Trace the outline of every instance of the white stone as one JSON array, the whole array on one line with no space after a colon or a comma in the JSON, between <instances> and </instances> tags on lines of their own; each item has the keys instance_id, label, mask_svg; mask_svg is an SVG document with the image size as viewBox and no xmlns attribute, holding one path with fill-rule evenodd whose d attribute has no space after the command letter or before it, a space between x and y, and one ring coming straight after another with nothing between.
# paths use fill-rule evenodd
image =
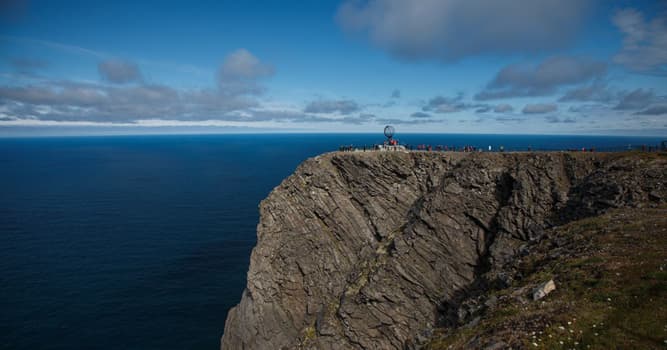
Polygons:
<instances>
[{"instance_id":1,"label":"white stone","mask_svg":"<svg viewBox=\"0 0 667 350\"><path fill-rule=\"evenodd\" d=\"M556 286L554 281L553 280L549 280L536 288L533 293L533 298L534 300L538 300L543 298L550 293L556 289Z\"/></svg>"}]
</instances>

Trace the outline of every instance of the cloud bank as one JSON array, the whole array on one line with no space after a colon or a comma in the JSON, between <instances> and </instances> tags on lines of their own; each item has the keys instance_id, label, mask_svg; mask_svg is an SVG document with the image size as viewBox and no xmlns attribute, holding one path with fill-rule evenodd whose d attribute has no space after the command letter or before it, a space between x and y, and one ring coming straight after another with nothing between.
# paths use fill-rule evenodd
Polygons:
<instances>
[{"instance_id":1,"label":"cloud bank","mask_svg":"<svg viewBox=\"0 0 667 350\"><path fill-rule=\"evenodd\" d=\"M558 109L556 104L528 104L522 109L522 113L525 114L543 114L547 113L554 112Z\"/></svg>"},{"instance_id":2,"label":"cloud bank","mask_svg":"<svg viewBox=\"0 0 667 350\"><path fill-rule=\"evenodd\" d=\"M635 113L635 114L640 115L667 115L667 105L656 105Z\"/></svg>"},{"instance_id":3,"label":"cloud bank","mask_svg":"<svg viewBox=\"0 0 667 350\"><path fill-rule=\"evenodd\" d=\"M565 47L572 41L591 8L592 0L535 0L531 1L515 0L484 1L480 0L428 0L416 1L394 0L348 0L338 9L337 20L340 26L348 31L361 34L373 44L399 58L411 60L455 60L474 55L486 53L534 52Z\"/></svg>"},{"instance_id":4,"label":"cloud bank","mask_svg":"<svg viewBox=\"0 0 667 350\"><path fill-rule=\"evenodd\" d=\"M463 102L463 95L464 94L460 93L453 97L436 96L430 99L422 109L424 112L447 113L451 113L460 111L469 107L466 103Z\"/></svg>"},{"instance_id":5,"label":"cloud bank","mask_svg":"<svg viewBox=\"0 0 667 350\"><path fill-rule=\"evenodd\" d=\"M641 88L632 91L628 93L624 94L614 109L619 110L632 110L641 109L648 106L650 104L655 101L655 93L651 90L646 90Z\"/></svg>"},{"instance_id":6,"label":"cloud bank","mask_svg":"<svg viewBox=\"0 0 667 350\"><path fill-rule=\"evenodd\" d=\"M589 85L579 86L568 91L558 100L561 102L610 102L618 96L609 89L606 83L599 81L595 81Z\"/></svg>"},{"instance_id":7,"label":"cloud bank","mask_svg":"<svg viewBox=\"0 0 667 350\"><path fill-rule=\"evenodd\" d=\"M542 96L553 94L561 87L585 83L595 79L599 79L605 76L607 71L607 64L605 63L581 57L558 56L549 58L536 65L523 63L519 64L512 64L502 68L488 84L484 90L474 96L475 100L487 100L519 97Z\"/></svg>"},{"instance_id":8,"label":"cloud bank","mask_svg":"<svg viewBox=\"0 0 667 350\"><path fill-rule=\"evenodd\" d=\"M124 123L152 119L193 121L210 120L245 121L288 120L304 119L308 116L300 112L291 114L277 112L270 117L263 113L256 97L262 93L261 79L271 76L274 72L271 66L262 62L245 49L239 49L226 56L219 69L217 86L199 89L183 90L164 85L145 82L139 66L131 61L114 59L100 61L97 66L102 83L39 79L32 83L0 86L0 117L10 116L15 120L70 121L86 121L106 123Z\"/></svg>"},{"instance_id":9,"label":"cloud bank","mask_svg":"<svg viewBox=\"0 0 667 350\"><path fill-rule=\"evenodd\" d=\"M304 113L314 113L318 114L329 113L337 113L345 115L350 114L354 112L359 111L361 108L358 103L352 100L317 100L309 103L304 109Z\"/></svg>"}]
</instances>

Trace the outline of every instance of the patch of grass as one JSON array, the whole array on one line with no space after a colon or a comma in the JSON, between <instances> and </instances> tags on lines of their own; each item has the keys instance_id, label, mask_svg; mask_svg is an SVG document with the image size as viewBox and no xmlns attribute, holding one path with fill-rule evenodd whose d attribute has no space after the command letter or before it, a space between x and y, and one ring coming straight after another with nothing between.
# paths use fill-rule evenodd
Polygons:
<instances>
[{"instance_id":1,"label":"patch of grass","mask_svg":"<svg viewBox=\"0 0 667 350\"><path fill-rule=\"evenodd\" d=\"M443 331L429 345L428 349L464 349L473 338L492 342L502 341L512 347L543 349L664 349L667 345L667 236L667 207L663 205L659 208L615 210L600 217L577 221L554 230L552 237L566 237L570 239L564 249L570 252L555 260L546 258L551 249L547 241L543 242L518 266L524 278L506 290L493 292L498 298L497 307L487 313L476 327ZM539 302L516 296L522 291L531 291L532 287L552 278L556 281L557 289ZM583 240L574 235L583 235Z\"/></svg>"},{"instance_id":2,"label":"patch of grass","mask_svg":"<svg viewBox=\"0 0 667 350\"><path fill-rule=\"evenodd\" d=\"M316 330L314 326L308 326L304 331L304 339L309 340L311 340L315 338L316 336Z\"/></svg>"}]
</instances>

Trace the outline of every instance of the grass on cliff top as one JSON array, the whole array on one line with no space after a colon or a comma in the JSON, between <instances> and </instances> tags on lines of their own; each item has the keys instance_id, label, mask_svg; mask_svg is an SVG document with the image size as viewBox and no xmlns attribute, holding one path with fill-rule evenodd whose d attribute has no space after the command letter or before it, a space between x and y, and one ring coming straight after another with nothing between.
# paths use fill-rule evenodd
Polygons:
<instances>
[{"instance_id":1,"label":"grass on cliff top","mask_svg":"<svg viewBox=\"0 0 667 350\"><path fill-rule=\"evenodd\" d=\"M560 243L553 245L553 238L543 242L521 261L519 268L524 278L509 288L493 292L498 299L497 306L484 315L478 324L453 330L439 330L426 349L459 349L483 347L495 342L500 348L553 349L667 349L667 205L657 208L616 210L602 216L577 221L556 229L549 234ZM530 297L535 286L553 278L558 288L540 301L533 301Z\"/></svg>"}]
</instances>

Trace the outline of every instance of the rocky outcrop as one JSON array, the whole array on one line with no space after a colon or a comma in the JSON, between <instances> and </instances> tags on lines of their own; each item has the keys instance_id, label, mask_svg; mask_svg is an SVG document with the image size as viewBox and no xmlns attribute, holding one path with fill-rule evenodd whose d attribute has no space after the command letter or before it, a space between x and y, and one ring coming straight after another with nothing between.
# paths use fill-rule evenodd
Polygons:
<instances>
[{"instance_id":1,"label":"rocky outcrop","mask_svg":"<svg viewBox=\"0 0 667 350\"><path fill-rule=\"evenodd\" d=\"M460 306L465 298L492 285L512 283L502 268L532 242L539 241L549 228L583 217L600 214L610 208L629 206L640 207L667 200L667 157L612 154L528 153L495 153L369 152L365 153L330 153L306 161L261 203L256 246L252 253L247 284L240 303L229 312L222 340L222 349L402 349L418 342L424 331L438 325L456 325L463 317Z\"/></svg>"}]
</instances>

